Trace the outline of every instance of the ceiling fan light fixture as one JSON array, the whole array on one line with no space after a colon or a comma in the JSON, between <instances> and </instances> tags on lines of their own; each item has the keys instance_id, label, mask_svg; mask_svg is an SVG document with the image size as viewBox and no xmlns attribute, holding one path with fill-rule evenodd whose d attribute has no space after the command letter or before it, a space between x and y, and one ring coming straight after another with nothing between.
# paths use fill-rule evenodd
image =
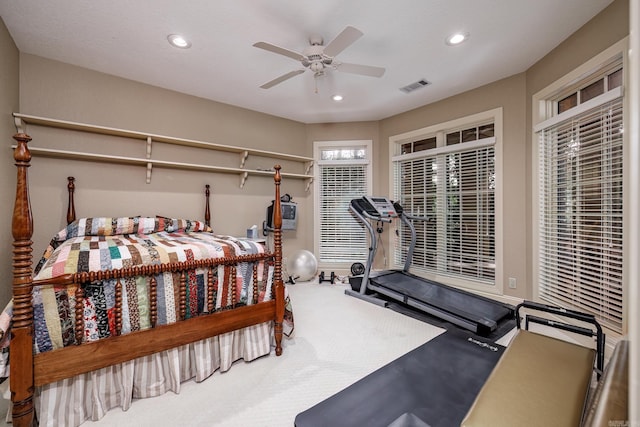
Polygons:
<instances>
[{"instance_id":1,"label":"ceiling fan light fixture","mask_svg":"<svg viewBox=\"0 0 640 427\"><path fill-rule=\"evenodd\" d=\"M322 62L318 61L312 61L310 65L310 69L315 73L322 72L324 68L324 66Z\"/></svg>"},{"instance_id":2,"label":"ceiling fan light fixture","mask_svg":"<svg viewBox=\"0 0 640 427\"><path fill-rule=\"evenodd\" d=\"M175 47L183 49L187 49L191 47L191 42L181 35L176 34L172 34L167 37L167 38L170 44Z\"/></svg>"},{"instance_id":3,"label":"ceiling fan light fixture","mask_svg":"<svg viewBox=\"0 0 640 427\"><path fill-rule=\"evenodd\" d=\"M458 32L446 38L446 44L452 46L458 45L465 41L469 38L469 33L466 33Z\"/></svg>"},{"instance_id":4,"label":"ceiling fan light fixture","mask_svg":"<svg viewBox=\"0 0 640 427\"><path fill-rule=\"evenodd\" d=\"M342 101L343 100L343 96L338 94L332 96L333 101L338 102Z\"/></svg>"}]
</instances>

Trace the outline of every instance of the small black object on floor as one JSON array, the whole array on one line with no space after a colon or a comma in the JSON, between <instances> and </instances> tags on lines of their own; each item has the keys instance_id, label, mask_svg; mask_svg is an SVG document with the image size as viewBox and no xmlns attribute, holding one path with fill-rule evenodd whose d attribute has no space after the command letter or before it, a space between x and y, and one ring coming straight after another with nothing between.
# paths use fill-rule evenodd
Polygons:
<instances>
[{"instance_id":1,"label":"small black object on floor","mask_svg":"<svg viewBox=\"0 0 640 427\"><path fill-rule=\"evenodd\" d=\"M325 272L323 271L319 274L318 279L319 284L321 284L324 282L329 282L332 284L334 284L336 277L336 276L335 272L331 272L329 278L325 277Z\"/></svg>"},{"instance_id":2,"label":"small black object on floor","mask_svg":"<svg viewBox=\"0 0 640 427\"><path fill-rule=\"evenodd\" d=\"M398 427L414 426L447 427L459 425L488 376L504 351L504 347L461 330L450 330L388 364L331 397L296 416L295 427L359 427L363 426Z\"/></svg>"}]
</instances>

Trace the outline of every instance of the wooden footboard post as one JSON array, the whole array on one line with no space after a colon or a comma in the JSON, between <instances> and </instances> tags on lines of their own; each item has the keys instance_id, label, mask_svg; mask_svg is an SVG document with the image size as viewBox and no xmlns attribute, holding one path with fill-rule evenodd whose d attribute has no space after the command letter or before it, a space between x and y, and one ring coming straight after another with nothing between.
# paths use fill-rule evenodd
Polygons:
<instances>
[{"instance_id":1,"label":"wooden footboard post","mask_svg":"<svg viewBox=\"0 0 640 427\"><path fill-rule=\"evenodd\" d=\"M275 196L273 217L274 233L274 249L275 257L274 280L276 307L276 316L274 330L276 345L276 355L282 355L282 350L283 324L285 307L284 292L284 284L282 278L282 216L280 200L280 187L281 177L280 173L281 165L275 165Z\"/></svg>"},{"instance_id":2,"label":"wooden footboard post","mask_svg":"<svg viewBox=\"0 0 640 427\"><path fill-rule=\"evenodd\" d=\"M11 393L13 426L32 426L34 418L33 396L34 392L33 347L32 266L32 245L33 223L29 197L27 169L30 165L31 156L27 144L31 139L27 134L19 133L13 136L18 144L14 151L14 158L17 169L17 179L14 209L12 221L13 248L13 321L10 345L10 385Z\"/></svg>"}]
</instances>

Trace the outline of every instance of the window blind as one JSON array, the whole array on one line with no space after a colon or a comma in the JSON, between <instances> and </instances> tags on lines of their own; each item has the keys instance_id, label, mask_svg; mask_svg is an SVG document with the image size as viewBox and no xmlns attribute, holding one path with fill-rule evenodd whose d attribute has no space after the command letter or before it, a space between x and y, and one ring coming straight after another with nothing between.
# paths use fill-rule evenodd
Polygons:
<instances>
[{"instance_id":1,"label":"window blind","mask_svg":"<svg viewBox=\"0 0 640 427\"><path fill-rule=\"evenodd\" d=\"M469 143L472 147L465 150L461 144L457 150L449 147L445 150L434 150L434 156L427 153L423 157L401 158L395 162L396 199L411 213L431 217L432 221L416 223L417 239L411 266L414 270L464 278L493 284L495 280L495 149L492 144L496 141L492 138L489 142L476 141ZM401 226L394 257L395 264L401 265L407 254L411 236L407 227Z\"/></svg>"},{"instance_id":2,"label":"window blind","mask_svg":"<svg viewBox=\"0 0 640 427\"><path fill-rule=\"evenodd\" d=\"M578 309L594 313L602 323L616 331L622 332L623 216L623 103L619 98L548 127L539 132L539 168L540 172L539 193L539 292L542 299L555 304L570 305Z\"/></svg>"},{"instance_id":3,"label":"window blind","mask_svg":"<svg viewBox=\"0 0 640 427\"><path fill-rule=\"evenodd\" d=\"M394 162L396 190L395 197L406 211L418 216L434 217L438 214L437 203L437 157L426 157L409 159ZM417 220L414 224L416 229L416 243L411 261L413 270L420 271L434 271L437 266L437 230L435 221L424 222ZM411 237L409 228L400 223L399 228L399 237L396 241L396 246L394 252L394 265L402 265L407 256Z\"/></svg>"},{"instance_id":4,"label":"window blind","mask_svg":"<svg viewBox=\"0 0 640 427\"><path fill-rule=\"evenodd\" d=\"M363 163L357 163L347 162L347 164L319 164L320 213L320 229L319 258L320 262L333 263L355 262L356 261L365 262L368 254L367 234L363 226L355 218L348 209L351 200L368 193L367 180L367 165Z\"/></svg>"},{"instance_id":5,"label":"window blind","mask_svg":"<svg viewBox=\"0 0 640 427\"><path fill-rule=\"evenodd\" d=\"M446 204L445 217L445 244L439 248L439 258L445 261L445 271L449 274L478 279L487 279L493 283L495 272L495 206L494 202L495 184L495 155L493 146L480 149L448 154L445 158L444 184L438 188L441 193L440 199Z\"/></svg>"}]
</instances>

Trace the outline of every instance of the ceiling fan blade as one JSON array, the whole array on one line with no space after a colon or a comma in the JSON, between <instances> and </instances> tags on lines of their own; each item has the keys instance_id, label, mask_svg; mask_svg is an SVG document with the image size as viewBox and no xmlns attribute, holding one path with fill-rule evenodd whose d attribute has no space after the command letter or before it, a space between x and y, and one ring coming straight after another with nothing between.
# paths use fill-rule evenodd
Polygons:
<instances>
[{"instance_id":1,"label":"ceiling fan blade","mask_svg":"<svg viewBox=\"0 0 640 427\"><path fill-rule=\"evenodd\" d=\"M302 73L304 73L305 69L302 69L298 70L292 71L283 75L260 86L260 88L264 89L268 89L293 77Z\"/></svg>"},{"instance_id":2,"label":"ceiling fan blade","mask_svg":"<svg viewBox=\"0 0 640 427\"><path fill-rule=\"evenodd\" d=\"M344 30L333 39L324 49L324 54L330 57L334 57L337 55L353 43L363 35L361 31L351 26L347 26Z\"/></svg>"},{"instance_id":3,"label":"ceiling fan blade","mask_svg":"<svg viewBox=\"0 0 640 427\"><path fill-rule=\"evenodd\" d=\"M362 75L374 77L381 77L385 72L385 68L378 67L365 65L346 63L341 63L335 68L339 71L349 73Z\"/></svg>"},{"instance_id":4,"label":"ceiling fan blade","mask_svg":"<svg viewBox=\"0 0 640 427\"><path fill-rule=\"evenodd\" d=\"M259 48L275 53L289 57L296 60L301 61L305 59L303 55L294 51L284 48L265 42L256 42L252 46Z\"/></svg>"}]
</instances>

